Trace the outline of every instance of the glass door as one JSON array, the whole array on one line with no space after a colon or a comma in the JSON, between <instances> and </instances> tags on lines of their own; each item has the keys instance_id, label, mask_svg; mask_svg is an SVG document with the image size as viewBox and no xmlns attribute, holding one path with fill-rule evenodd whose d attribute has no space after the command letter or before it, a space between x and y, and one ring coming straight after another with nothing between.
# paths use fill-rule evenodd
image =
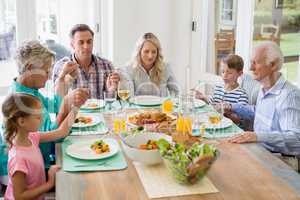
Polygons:
<instances>
[{"instance_id":1,"label":"glass door","mask_svg":"<svg viewBox=\"0 0 300 200\"><path fill-rule=\"evenodd\" d=\"M0 65L2 73L0 73L0 97L5 95L12 79L10 78L17 75L17 70L14 66L14 63L12 58L16 47L16 0L1 0L0 3Z\"/></svg>"},{"instance_id":2,"label":"glass door","mask_svg":"<svg viewBox=\"0 0 300 200\"><path fill-rule=\"evenodd\" d=\"M219 75L220 73L220 64L221 60L230 54L236 53L235 52L235 46L236 16L237 0L215 0L215 39L214 37L215 53L214 51L215 57L214 56L215 62L215 73Z\"/></svg>"},{"instance_id":3,"label":"glass door","mask_svg":"<svg viewBox=\"0 0 300 200\"><path fill-rule=\"evenodd\" d=\"M281 71L287 80L291 82L296 84L297 82L299 70L300 39L300 0L284 0L286 1L278 0L256 0L254 16L253 43L256 44L262 41L269 40L276 42L280 47L284 55L284 64Z\"/></svg>"}]
</instances>

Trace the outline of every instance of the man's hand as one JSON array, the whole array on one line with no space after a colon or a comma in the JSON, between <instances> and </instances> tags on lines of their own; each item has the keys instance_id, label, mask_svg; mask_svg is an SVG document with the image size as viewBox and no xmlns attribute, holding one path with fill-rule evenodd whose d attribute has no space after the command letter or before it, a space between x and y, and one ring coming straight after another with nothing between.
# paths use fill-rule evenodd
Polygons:
<instances>
[{"instance_id":1,"label":"man's hand","mask_svg":"<svg viewBox=\"0 0 300 200\"><path fill-rule=\"evenodd\" d=\"M67 103L68 103L79 108L80 107L84 104L89 97L89 90L85 88L78 88L74 90L66 96L67 98Z\"/></svg>"},{"instance_id":2,"label":"man's hand","mask_svg":"<svg viewBox=\"0 0 300 200\"><path fill-rule=\"evenodd\" d=\"M111 73L107 79L106 84L108 92L109 91L113 91L117 89L118 83L120 80L120 76L118 72L115 72Z\"/></svg>"},{"instance_id":3,"label":"man's hand","mask_svg":"<svg viewBox=\"0 0 300 200\"><path fill-rule=\"evenodd\" d=\"M228 142L233 143L246 143L257 142L257 137L255 132L251 132L247 131L248 132L245 132L241 134L234 136L228 139Z\"/></svg>"},{"instance_id":4,"label":"man's hand","mask_svg":"<svg viewBox=\"0 0 300 200\"><path fill-rule=\"evenodd\" d=\"M77 72L78 64L74 62L70 61L66 61L68 62L65 62L59 75L59 80L65 81L65 77L68 73L72 78L76 78L77 74Z\"/></svg>"}]
</instances>

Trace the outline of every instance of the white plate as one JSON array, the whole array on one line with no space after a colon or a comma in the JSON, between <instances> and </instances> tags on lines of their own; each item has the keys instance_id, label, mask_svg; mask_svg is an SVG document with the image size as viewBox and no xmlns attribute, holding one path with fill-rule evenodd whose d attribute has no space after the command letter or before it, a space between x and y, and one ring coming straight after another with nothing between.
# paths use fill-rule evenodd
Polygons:
<instances>
[{"instance_id":1,"label":"white plate","mask_svg":"<svg viewBox=\"0 0 300 200\"><path fill-rule=\"evenodd\" d=\"M105 107L105 101L101 99L88 99L85 104L81 106L81 109L86 109L90 110L99 109Z\"/></svg>"},{"instance_id":2,"label":"white plate","mask_svg":"<svg viewBox=\"0 0 300 200\"><path fill-rule=\"evenodd\" d=\"M164 100L165 99L158 96L144 95L140 95L142 96L135 96L129 100L131 101L129 102L133 103L137 105L146 106L154 106L161 105L163 102Z\"/></svg>"},{"instance_id":3,"label":"white plate","mask_svg":"<svg viewBox=\"0 0 300 200\"><path fill-rule=\"evenodd\" d=\"M216 129L221 129L225 128L230 127L233 123L229 118L223 117L220 123L216 125L215 126ZM205 123L206 130L207 129L214 129L214 125L212 124L208 121L208 116L207 119Z\"/></svg>"},{"instance_id":4,"label":"white plate","mask_svg":"<svg viewBox=\"0 0 300 200\"><path fill-rule=\"evenodd\" d=\"M81 142L75 143L68 146L66 150L66 153L72 157L80 159L91 160L102 159L113 156L114 155L119 151L119 147L117 142L113 139L107 138L102 140L109 145L110 151L105 153L97 154L90 148L91 144L100 139Z\"/></svg>"},{"instance_id":5,"label":"white plate","mask_svg":"<svg viewBox=\"0 0 300 200\"><path fill-rule=\"evenodd\" d=\"M84 117L88 117L92 119L91 123L86 124L84 123L74 123L72 127L76 128L80 128L94 126L100 123L101 122L101 118L93 115L86 115L80 114L80 116Z\"/></svg>"},{"instance_id":6,"label":"white plate","mask_svg":"<svg viewBox=\"0 0 300 200\"><path fill-rule=\"evenodd\" d=\"M195 108L199 108L204 106L207 104L205 102L199 99L195 99L194 102L194 106ZM175 106L179 106L179 99L178 98L174 98L173 100L172 98L172 101Z\"/></svg>"}]
</instances>

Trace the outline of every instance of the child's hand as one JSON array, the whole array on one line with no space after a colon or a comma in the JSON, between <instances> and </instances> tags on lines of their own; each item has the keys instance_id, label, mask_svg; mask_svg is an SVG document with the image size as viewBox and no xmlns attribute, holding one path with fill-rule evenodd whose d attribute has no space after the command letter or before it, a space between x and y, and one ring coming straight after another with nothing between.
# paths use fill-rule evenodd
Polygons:
<instances>
[{"instance_id":1,"label":"child's hand","mask_svg":"<svg viewBox=\"0 0 300 200\"><path fill-rule=\"evenodd\" d=\"M228 114L228 115L232 113L232 107L230 103L223 103L224 114Z\"/></svg>"},{"instance_id":2,"label":"child's hand","mask_svg":"<svg viewBox=\"0 0 300 200\"><path fill-rule=\"evenodd\" d=\"M207 102L207 98L204 94L197 90L193 90L195 91L195 97L198 99L200 99L206 102Z\"/></svg>"},{"instance_id":3,"label":"child's hand","mask_svg":"<svg viewBox=\"0 0 300 200\"><path fill-rule=\"evenodd\" d=\"M52 165L48 171L48 181L51 186L54 186L55 184L55 175L58 170L59 172L60 166L56 165Z\"/></svg>"}]
</instances>

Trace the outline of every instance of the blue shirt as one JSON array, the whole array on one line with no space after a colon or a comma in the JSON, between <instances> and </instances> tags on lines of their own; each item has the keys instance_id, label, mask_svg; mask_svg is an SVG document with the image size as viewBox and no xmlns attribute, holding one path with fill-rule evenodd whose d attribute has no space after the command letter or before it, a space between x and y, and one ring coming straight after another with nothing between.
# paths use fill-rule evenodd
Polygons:
<instances>
[{"instance_id":1,"label":"blue shirt","mask_svg":"<svg viewBox=\"0 0 300 200\"><path fill-rule=\"evenodd\" d=\"M260 90L258 96L256 106L243 105L239 104L234 104L232 107L234 112L242 116L250 118L254 116L254 130L257 136L257 141L262 143L268 149L272 151L279 152L290 155L300 155L300 90L295 86L286 81L281 75L273 87L267 91Z\"/></svg>"},{"instance_id":2,"label":"blue shirt","mask_svg":"<svg viewBox=\"0 0 300 200\"><path fill-rule=\"evenodd\" d=\"M18 93L22 92L30 94L39 98L39 99L42 104L43 116L43 120L41 125L39 129L42 133L48 131L53 130L58 128L58 124L56 122L52 122L49 113L58 113L62 99L59 95L54 95L53 99L52 99L45 97L36 89L29 88L20 84L20 83L14 81L11 87L11 93ZM46 169L50 166L50 160L51 162L50 155L55 153L54 152L54 144L53 142L49 142L47 143L42 143L41 142L40 147L44 160ZM7 173L7 153L5 149L6 145L1 141L0 148L1 163L0 164L0 175L6 175Z\"/></svg>"}]
</instances>

